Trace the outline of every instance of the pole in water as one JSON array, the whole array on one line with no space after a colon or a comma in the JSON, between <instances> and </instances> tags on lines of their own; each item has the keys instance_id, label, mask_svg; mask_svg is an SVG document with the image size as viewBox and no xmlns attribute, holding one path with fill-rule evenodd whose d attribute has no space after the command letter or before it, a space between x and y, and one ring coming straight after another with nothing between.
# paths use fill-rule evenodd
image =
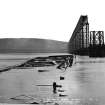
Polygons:
<instances>
[{"instance_id":1,"label":"pole in water","mask_svg":"<svg viewBox=\"0 0 105 105\"><path fill-rule=\"evenodd\" d=\"M57 86L55 81L54 83L53 81L53 92L55 95L56 91L56 86Z\"/></svg>"}]
</instances>

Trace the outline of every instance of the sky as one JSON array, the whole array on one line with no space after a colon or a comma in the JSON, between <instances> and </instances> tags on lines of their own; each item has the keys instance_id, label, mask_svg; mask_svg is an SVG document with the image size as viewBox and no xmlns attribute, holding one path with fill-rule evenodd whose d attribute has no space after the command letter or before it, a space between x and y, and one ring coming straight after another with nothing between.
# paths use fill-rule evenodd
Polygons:
<instances>
[{"instance_id":1,"label":"sky","mask_svg":"<svg viewBox=\"0 0 105 105\"><path fill-rule=\"evenodd\" d=\"M88 18L90 27L90 31L98 30L103 31L105 30L105 13L104 15L105 7L105 0L0 0L0 38L41 38L57 40L62 41L69 41L70 38L74 30L79 19L80 15L88 15Z\"/></svg>"}]
</instances>

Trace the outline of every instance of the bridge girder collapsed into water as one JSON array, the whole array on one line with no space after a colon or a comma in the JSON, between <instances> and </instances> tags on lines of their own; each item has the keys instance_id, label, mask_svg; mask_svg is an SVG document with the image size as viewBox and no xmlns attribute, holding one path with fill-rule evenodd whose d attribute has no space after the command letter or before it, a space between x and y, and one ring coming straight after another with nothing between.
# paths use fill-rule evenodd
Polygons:
<instances>
[{"instance_id":1,"label":"bridge girder collapsed into water","mask_svg":"<svg viewBox=\"0 0 105 105\"><path fill-rule=\"evenodd\" d=\"M89 28L88 17L87 15L85 16L80 16L80 18L77 24L71 37L68 45L69 53L75 54L78 55L87 55L91 57L105 56L105 52L104 39L104 32L102 31L90 31L89 33Z\"/></svg>"}]
</instances>

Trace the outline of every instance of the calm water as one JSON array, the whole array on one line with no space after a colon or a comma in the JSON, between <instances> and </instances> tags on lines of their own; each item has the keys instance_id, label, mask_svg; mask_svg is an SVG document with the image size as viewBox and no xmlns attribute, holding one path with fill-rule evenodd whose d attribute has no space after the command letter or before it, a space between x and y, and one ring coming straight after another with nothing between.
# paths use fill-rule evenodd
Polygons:
<instances>
[{"instance_id":1,"label":"calm water","mask_svg":"<svg viewBox=\"0 0 105 105\"><path fill-rule=\"evenodd\" d=\"M56 66L44 67L36 67L24 69L11 69L10 71L4 72L0 74L0 103L14 103L12 104L19 103L17 104L37 102L41 104L47 103L45 104L50 105L58 105L54 103L58 103L60 105L105 105L105 58L100 58L94 59L86 57L76 57L78 58L74 59L74 63L72 67L67 69L66 71L62 71L58 69L56 69ZM29 59L38 56L45 56L49 54L41 54L37 55L33 54L11 54L3 54L5 55L0 55L0 67L1 69L7 66L18 64L22 62L24 62ZM46 86L48 85L52 85L54 81L55 82L59 85L62 85L62 88L57 88L57 93L55 94L54 95L52 86ZM45 72L38 72L38 70L48 70ZM60 80L60 76L64 77L64 80ZM37 86L39 85L47 85L45 86ZM60 94L63 97L59 97ZM61 91L59 90L63 90L63 92Z\"/></svg>"}]
</instances>

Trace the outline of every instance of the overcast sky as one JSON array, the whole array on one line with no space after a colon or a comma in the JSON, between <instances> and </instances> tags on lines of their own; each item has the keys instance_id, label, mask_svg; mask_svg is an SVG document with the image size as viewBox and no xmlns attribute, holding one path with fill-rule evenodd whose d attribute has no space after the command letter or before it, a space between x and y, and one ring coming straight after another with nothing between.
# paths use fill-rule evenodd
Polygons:
<instances>
[{"instance_id":1,"label":"overcast sky","mask_svg":"<svg viewBox=\"0 0 105 105\"><path fill-rule=\"evenodd\" d=\"M63 41L69 41L70 38L77 23L80 16L81 15L88 15L90 26L90 30L105 30L105 0L0 0L0 38L11 38L9 37L18 38L29 38L27 37L34 38L41 38L58 40Z\"/></svg>"}]
</instances>

